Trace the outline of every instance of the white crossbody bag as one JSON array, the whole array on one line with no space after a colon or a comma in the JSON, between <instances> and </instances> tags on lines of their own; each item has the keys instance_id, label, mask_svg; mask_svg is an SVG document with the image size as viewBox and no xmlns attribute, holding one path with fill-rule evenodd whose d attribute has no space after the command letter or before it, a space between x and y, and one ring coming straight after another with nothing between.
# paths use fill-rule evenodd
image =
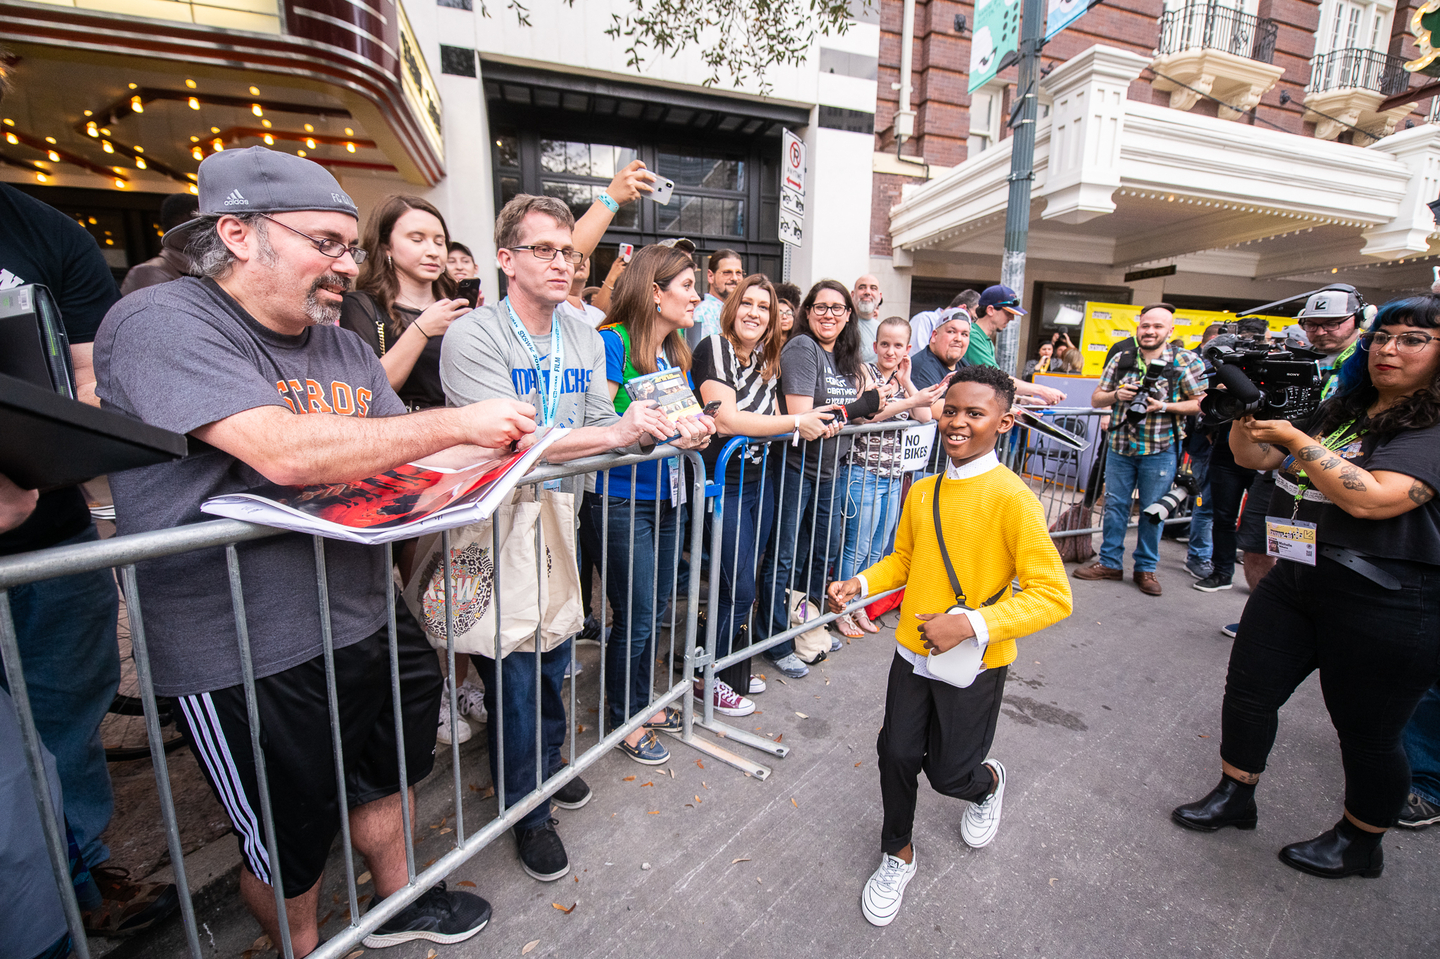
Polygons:
<instances>
[{"instance_id":1,"label":"white crossbody bag","mask_svg":"<svg viewBox=\"0 0 1440 959\"><path fill-rule=\"evenodd\" d=\"M979 672L984 671L983 658L985 647L980 644L978 637L970 637L944 653L934 650L929 653L925 667L934 677L957 687L966 688L972 685ZM945 612L952 614L974 611L968 604L944 541L939 502L943 477L937 478L933 498L933 512L937 539L943 562L956 598L956 604ZM981 605L988 606L998 601L1008 592L1008 584Z\"/></svg>"}]
</instances>

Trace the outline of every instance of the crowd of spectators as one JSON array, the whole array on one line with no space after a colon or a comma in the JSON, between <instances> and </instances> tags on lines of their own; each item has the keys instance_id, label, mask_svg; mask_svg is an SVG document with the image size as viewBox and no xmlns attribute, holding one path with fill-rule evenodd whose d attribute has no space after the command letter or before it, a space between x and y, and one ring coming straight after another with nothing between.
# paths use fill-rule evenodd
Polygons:
<instances>
[{"instance_id":1,"label":"crowd of spectators","mask_svg":"<svg viewBox=\"0 0 1440 959\"><path fill-rule=\"evenodd\" d=\"M676 578L717 574L716 656L767 640L814 615L832 582L851 580L891 551L903 493L896 434L841 435L844 424L938 419L952 374L968 367L996 367L997 336L1024 310L1016 292L1002 285L962 293L943 310L882 318L878 279L820 280L807 291L745 270L741 254L722 248L705 260L702 298L694 243L677 237L618 257L599 286L589 286L591 260L616 211L649 193L654 176L637 161L622 170L581 219L551 197L516 196L498 214L494 239L505 296L460 295L460 281L478 279L474 257L433 205L415 196L387 196L364 218L328 171L303 159L259 148L219 152L202 163L195 203L167 203L164 253L132 271L121 299L90 240L66 217L1 184L0 267L57 290L80 376L105 406L200 441L188 458L111 477L120 534L198 522L203 500L269 482L291 485L350 481L412 462L458 466L481 449L524 448L538 426L569 429L545 454L552 465L602 453L646 454L662 443L699 452L722 503L720 528L687 568L685 525L702 520L680 459L655 459L558 482L573 500L588 638L608 644L602 679L608 729L648 715L617 747L635 762L658 766L670 758L658 732L680 729L679 711L651 707L659 631ZM270 862L223 551L201 551L139 565L157 694L177 699L184 734L235 827L243 857L241 897L275 942L280 932L272 885L282 886L296 956L316 947L318 883L343 814L382 898L406 885L398 751L410 786L430 773L434 745L486 728L490 773L511 806L562 769L571 638L537 655L461 657L448 679L417 621L397 602L403 741L396 742L385 625L393 575L376 550L334 542L326 554L348 810L341 808L328 736L269 736L266 755L280 862ZM104 935L142 931L176 908L174 886L138 882L103 865L111 798L97 727L117 682L115 584L105 572L10 591L40 732L58 767L87 926ZM308 539L287 535L238 547L259 714L267 730L329 729L320 621ZM1202 388L1198 361L1178 363L1167 343L1174 313L1160 306L1140 317L1138 355L1182 370L1173 398L1152 401L1150 427L1128 431L1119 405L1109 435L1109 515L1102 558L1080 578L1117 579L1132 488L1151 500L1170 485L1180 426ZM27 501L0 476L0 555L95 539L80 491L60 490ZM489 904L440 883L365 939L372 948L440 934L458 942L486 925ZM520 867L537 880L555 881L572 868L548 802L519 818L513 830ZM625 384L665 369L679 371L712 412L672 419L650 402L633 402ZM1045 344L1022 378L990 373L992 392L1055 404L1064 394L1029 379L1079 363L1069 337ZM710 691L717 713L749 715L766 682L747 659L723 671ZM1206 448L1217 528L1204 571L1229 584L1234 516ZM760 653L783 677L802 679L811 666L788 639ZM1154 595L1157 530L1136 547L1135 582ZM829 651L878 628L860 609L839 617ZM1134 386L1107 367L1096 405L1128 403ZM561 810L586 805L591 787L573 776L551 798ZM47 259L20 225L61 238L64 250ZM786 443L746 446L721 460L727 439L788 436ZM593 570L609 568L604 597L590 594ZM403 579L414 559L402 548L397 563ZM454 686L459 716L450 716L446 682Z\"/></svg>"}]
</instances>

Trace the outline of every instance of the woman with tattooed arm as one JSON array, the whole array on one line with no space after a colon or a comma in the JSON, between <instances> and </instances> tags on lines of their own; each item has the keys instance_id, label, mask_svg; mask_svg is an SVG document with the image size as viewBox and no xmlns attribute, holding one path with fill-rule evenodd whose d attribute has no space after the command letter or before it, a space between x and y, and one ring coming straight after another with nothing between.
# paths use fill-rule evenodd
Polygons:
<instances>
[{"instance_id":1,"label":"woman with tattooed arm","mask_svg":"<svg viewBox=\"0 0 1440 959\"><path fill-rule=\"evenodd\" d=\"M1252 830L1257 822L1256 787L1276 735L1279 709L1303 680L1318 668L1325 701L1339 738L1345 778L1344 811L1339 821L1317 838L1283 847L1279 858L1293 868L1321 877L1379 876L1383 867L1382 837L1406 802L1410 772L1401 743L1401 732L1422 695L1440 677L1440 504L1433 498L1440 483L1440 296L1426 295L1385 304L1340 373L1340 387L1306 423L1239 418L1229 436L1236 462L1245 468L1277 470L1277 490L1267 515L1267 540L1280 561L1251 594L1232 650L1222 711L1221 783L1206 796L1171 813L1177 824L1206 832L1229 826Z\"/></svg>"}]
</instances>

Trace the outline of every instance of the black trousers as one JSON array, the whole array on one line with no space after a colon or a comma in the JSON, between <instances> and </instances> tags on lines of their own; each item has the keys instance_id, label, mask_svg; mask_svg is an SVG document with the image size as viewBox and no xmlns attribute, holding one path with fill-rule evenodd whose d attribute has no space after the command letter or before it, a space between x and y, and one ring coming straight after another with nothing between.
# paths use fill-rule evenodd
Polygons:
<instances>
[{"instance_id":1,"label":"black trousers","mask_svg":"<svg viewBox=\"0 0 1440 959\"><path fill-rule=\"evenodd\" d=\"M887 687L884 723L877 740L883 809L882 851L895 855L911 841L919 775L923 769L933 788L943 795L964 800L976 800L988 793L994 781L988 770L981 768L993 742L1008 666L982 671L970 687L962 689L940 681L915 676L912 665L897 652L892 660Z\"/></svg>"},{"instance_id":2,"label":"black trousers","mask_svg":"<svg viewBox=\"0 0 1440 959\"><path fill-rule=\"evenodd\" d=\"M1382 828L1392 825L1405 803L1410 783L1410 769L1400 737L1422 695L1440 676L1440 568L1417 564L1380 562L1401 580L1402 588L1390 591L1322 555L1314 567L1281 559L1259 585L1245 607L1230 658L1222 715L1221 758L1245 772L1262 773L1277 732L1279 709L1310 673L1318 668L1323 696L1339 738L1345 777L1345 809L1364 823Z\"/></svg>"},{"instance_id":3,"label":"black trousers","mask_svg":"<svg viewBox=\"0 0 1440 959\"><path fill-rule=\"evenodd\" d=\"M1222 432L1217 438L1210 460L1208 478L1213 519L1211 560L1213 573L1228 581L1234 576L1237 542L1237 524L1242 498L1257 476L1256 471L1238 466L1234 461L1228 442L1228 432ZM1252 504L1248 508L1258 509L1262 515L1268 508L1268 504Z\"/></svg>"}]
</instances>

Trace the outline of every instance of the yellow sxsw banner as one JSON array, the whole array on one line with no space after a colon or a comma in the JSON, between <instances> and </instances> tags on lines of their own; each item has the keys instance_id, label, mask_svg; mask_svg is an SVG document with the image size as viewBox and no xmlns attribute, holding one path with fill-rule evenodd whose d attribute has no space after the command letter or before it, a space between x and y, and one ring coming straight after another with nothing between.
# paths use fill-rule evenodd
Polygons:
<instances>
[{"instance_id":1,"label":"yellow sxsw banner","mask_svg":"<svg viewBox=\"0 0 1440 959\"><path fill-rule=\"evenodd\" d=\"M1113 344L1134 334L1138 317L1142 310L1141 306L1135 305L1087 302L1080 345L1084 363L1081 375L1089 377L1099 377L1103 371L1106 354ZM1186 348L1193 350L1197 349L1204 331L1211 323L1234 323L1237 318L1234 313L1212 311L1180 309L1175 314L1174 338L1181 338ZM1285 317L1265 316L1272 332L1281 333L1295 320Z\"/></svg>"}]
</instances>

